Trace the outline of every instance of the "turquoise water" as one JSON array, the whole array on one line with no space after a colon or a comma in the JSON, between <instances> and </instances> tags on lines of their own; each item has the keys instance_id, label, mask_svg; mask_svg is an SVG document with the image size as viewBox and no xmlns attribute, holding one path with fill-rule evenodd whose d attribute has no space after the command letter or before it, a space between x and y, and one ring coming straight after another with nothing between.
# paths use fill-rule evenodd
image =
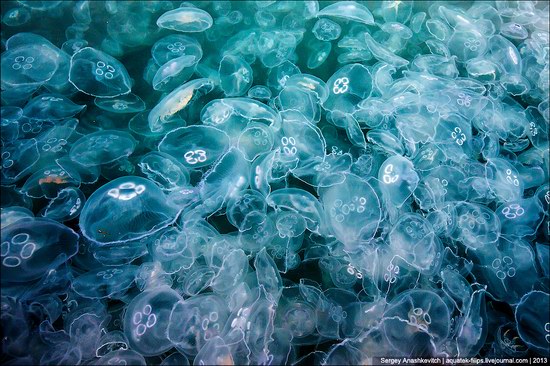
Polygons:
<instances>
[{"instance_id":1,"label":"turquoise water","mask_svg":"<svg viewBox=\"0 0 550 366\"><path fill-rule=\"evenodd\" d=\"M1 166L2 364L49 364L208 365L231 364L380 364L382 357L443 358L507 358L548 357L550 341L549 114L549 10L547 2L512 1L339 1L5 1L1 2Z\"/></svg>"}]
</instances>

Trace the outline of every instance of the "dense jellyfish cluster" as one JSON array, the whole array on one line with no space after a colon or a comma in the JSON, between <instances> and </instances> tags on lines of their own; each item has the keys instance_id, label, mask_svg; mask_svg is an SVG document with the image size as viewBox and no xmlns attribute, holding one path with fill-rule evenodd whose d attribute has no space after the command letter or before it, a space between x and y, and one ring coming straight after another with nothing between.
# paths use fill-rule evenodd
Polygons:
<instances>
[{"instance_id":1,"label":"dense jellyfish cluster","mask_svg":"<svg viewBox=\"0 0 550 366\"><path fill-rule=\"evenodd\" d=\"M550 357L549 92L549 4L543 1L165 1L17 1L1 2L1 363L7 365L192 365L373 364L380 357Z\"/></svg>"}]
</instances>

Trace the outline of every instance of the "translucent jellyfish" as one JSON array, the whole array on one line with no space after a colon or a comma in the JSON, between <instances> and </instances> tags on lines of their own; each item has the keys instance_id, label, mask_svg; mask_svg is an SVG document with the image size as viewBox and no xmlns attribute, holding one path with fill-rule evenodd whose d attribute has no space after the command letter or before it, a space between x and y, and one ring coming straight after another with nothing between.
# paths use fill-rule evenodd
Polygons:
<instances>
[{"instance_id":1,"label":"translucent jellyfish","mask_svg":"<svg viewBox=\"0 0 550 366\"><path fill-rule=\"evenodd\" d=\"M394 250L395 254L401 257L421 273L433 273L438 270L441 263L442 256L441 255L443 248L430 223L420 215L409 213L401 216L392 229L388 236L390 247Z\"/></svg>"},{"instance_id":2,"label":"translucent jellyfish","mask_svg":"<svg viewBox=\"0 0 550 366\"><path fill-rule=\"evenodd\" d=\"M247 161L252 161L261 154L269 152L273 148L274 142L273 130L264 124L252 122L245 128L238 138L237 147L244 155Z\"/></svg>"},{"instance_id":3,"label":"translucent jellyfish","mask_svg":"<svg viewBox=\"0 0 550 366\"><path fill-rule=\"evenodd\" d=\"M39 213L44 217L61 222L69 221L79 216L85 202L85 195L80 189L72 187L62 189L58 192L56 197L50 200L49 204Z\"/></svg>"},{"instance_id":4,"label":"translucent jellyfish","mask_svg":"<svg viewBox=\"0 0 550 366\"><path fill-rule=\"evenodd\" d=\"M188 296L195 296L199 294L208 288L211 284L216 274L211 268L205 266L199 265L195 265L186 275L181 284L181 289L184 294Z\"/></svg>"},{"instance_id":5,"label":"translucent jellyfish","mask_svg":"<svg viewBox=\"0 0 550 366\"><path fill-rule=\"evenodd\" d=\"M175 89L161 100L150 112L148 118L149 126L152 132L158 132L163 129L163 125L174 120L176 114L192 104L194 100L208 93L213 90L214 84L212 80L206 78L202 78L190 81Z\"/></svg>"},{"instance_id":6,"label":"translucent jellyfish","mask_svg":"<svg viewBox=\"0 0 550 366\"><path fill-rule=\"evenodd\" d=\"M13 27L20 26L27 23L31 18L31 12L27 9L23 7L16 7L18 8L13 8L7 11L2 18L2 22L8 26Z\"/></svg>"},{"instance_id":7,"label":"translucent jellyfish","mask_svg":"<svg viewBox=\"0 0 550 366\"><path fill-rule=\"evenodd\" d=\"M186 366L190 365L189 361L186 356L178 352L174 352L162 360L162 362L158 365L161 366Z\"/></svg>"},{"instance_id":8,"label":"translucent jellyfish","mask_svg":"<svg viewBox=\"0 0 550 366\"><path fill-rule=\"evenodd\" d=\"M283 286L282 279L275 263L264 248L255 256L254 266L256 270L256 276L259 285L263 286L269 298L278 299L280 295Z\"/></svg>"},{"instance_id":9,"label":"translucent jellyfish","mask_svg":"<svg viewBox=\"0 0 550 366\"><path fill-rule=\"evenodd\" d=\"M294 211L302 215L306 221L307 227L310 231L321 234L326 234L328 229L323 207L316 197L310 193L302 189L294 188L285 188L273 191L267 198L266 200L269 206L273 207L277 210L282 210L282 209Z\"/></svg>"},{"instance_id":10,"label":"translucent jellyfish","mask_svg":"<svg viewBox=\"0 0 550 366\"><path fill-rule=\"evenodd\" d=\"M340 37L341 29L340 25L328 19L321 18L317 21L313 27L312 31L316 38L322 41L330 41L335 40Z\"/></svg>"},{"instance_id":11,"label":"translucent jellyfish","mask_svg":"<svg viewBox=\"0 0 550 366\"><path fill-rule=\"evenodd\" d=\"M279 65L269 69L267 80L267 86L268 86L276 90L282 89L286 84L286 82L290 76L300 74L300 70L298 66L287 60Z\"/></svg>"},{"instance_id":12,"label":"translucent jellyfish","mask_svg":"<svg viewBox=\"0 0 550 366\"><path fill-rule=\"evenodd\" d=\"M109 98L127 94L131 91L132 82L126 69L122 63L106 53L90 47L85 47L74 53L71 58L69 80L73 86L83 93L98 97Z\"/></svg>"},{"instance_id":13,"label":"translucent jellyfish","mask_svg":"<svg viewBox=\"0 0 550 366\"><path fill-rule=\"evenodd\" d=\"M315 40L311 40L307 45L309 52L309 56L307 60L306 64L309 69L315 69L323 65L330 55L332 48L332 44L329 42L324 42Z\"/></svg>"},{"instance_id":14,"label":"translucent jellyfish","mask_svg":"<svg viewBox=\"0 0 550 366\"><path fill-rule=\"evenodd\" d=\"M270 99L271 99L272 95L271 91L268 87L261 85L255 85L248 90L247 97L257 99L261 101L266 101Z\"/></svg>"},{"instance_id":15,"label":"translucent jellyfish","mask_svg":"<svg viewBox=\"0 0 550 366\"><path fill-rule=\"evenodd\" d=\"M229 293L242 282L248 272L249 265L247 257L243 250L239 249L231 251L231 252L223 257L223 261L221 266L216 274L216 276L212 282L211 286L214 292L224 295Z\"/></svg>"},{"instance_id":16,"label":"translucent jellyfish","mask_svg":"<svg viewBox=\"0 0 550 366\"><path fill-rule=\"evenodd\" d=\"M171 312L167 332L168 337L178 350L190 356L194 356L199 352L206 342L212 338L220 335L227 320L229 315L229 310L226 303L223 298L215 294L198 295L175 304Z\"/></svg>"},{"instance_id":17,"label":"translucent jellyfish","mask_svg":"<svg viewBox=\"0 0 550 366\"><path fill-rule=\"evenodd\" d=\"M403 67L408 65L409 61L399 56L394 53L384 45L377 42L370 34L365 32L364 35L365 43L369 50L372 54L378 60L397 67Z\"/></svg>"},{"instance_id":18,"label":"translucent jellyfish","mask_svg":"<svg viewBox=\"0 0 550 366\"><path fill-rule=\"evenodd\" d=\"M209 126L197 125L193 126L179 128L172 131L165 136L159 144L158 148L160 152L168 154L180 162L186 167L192 169L198 168L210 165L225 153L229 147L229 139L226 133L216 128Z\"/></svg>"},{"instance_id":19,"label":"translucent jellyfish","mask_svg":"<svg viewBox=\"0 0 550 366\"><path fill-rule=\"evenodd\" d=\"M77 187L80 185L80 178L78 172L72 168L71 170L62 168L55 164L51 165L47 165L43 168L38 170L29 177L21 189L21 192L32 198L39 198L44 197L52 199L55 198L62 189L72 186Z\"/></svg>"},{"instance_id":20,"label":"translucent jellyfish","mask_svg":"<svg viewBox=\"0 0 550 366\"><path fill-rule=\"evenodd\" d=\"M1 251L3 280L10 282L26 282L40 278L49 270L55 268L66 261L77 253L79 236L71 229L52 220L41 218L28 218L19 220L3 229L1 233Z\"/></svg>"},{"instance_id":21,"label":"translucent jellyfish","mask_svg":"<svg viewBox=\"0 0 550 366\"><path fill-rule=\"evenodd\" d=\"M164 91L170 91L189 80L195 71L195 67L198 62L195 56L185 55L180 57L169 60L158 69L154 76L152 81L153 89Z\"/></svg>"},{"instance_id":22,"label":"translucent jellyfish","mask_svg":"<svg viewBox=\"0 0 550 366\"><path fill-rule=\"evenodd\" d=\"M69 99L61 95L55 94L41 94L28 102L23 109L23 115L29 119L38 120L60 120L72 117L84 110L87 106L76 104Z\"/></svg>"},{"instance_id":23,"label":"translucent jellyfish","mask_svg":"<svg viewBox=\"0 0 550 366\"><path fill-rule=\"evenodd\" d=\"M501 223L501 235L508 237L516 237L520 238L527 237L531 237L536 234L537 231L543 220L544 214L543 208L539 200L535 197L513 201L509 201L503 204L496 209L497 214Z\"/></svg>"},{"instance_id":24,"label":"translucent jellyfish","mask_svg":"<svg viewBox=\"0 0 550 366\"><path fill-rule=\"evenodd\" d=\"M518 333L522 340L532 349L541 354L546 356L550 355L549 343L550 337L550 316L547 310L550 306L550 298L549 294L541 291L533 291L523 296L515 311L515 318L517 325Z\"/></svg>"},{"instance_id":25,"label":"translucent jellyfish","mask_svg":"<svg viewBox=\"0 0 550 366\"><path fill-rule=\"evenodd\" d=\"M271 217L260 211L256 211L248 214L241 223L239 229L238 240L242 249L253 252L257 252L262 248L269 245L274 245L273 241L277 234L277 230Z\"/></svg>"},{"instance_id":26,"label":"translucent jellyfish","mask_svg":"<svg viewBox=\"0 0 550 366\"><path fill-rule=\"evenodd\" d=\"M455 29L455 30L447 42L447 45L452 55L456 56L458 61L464 62L474 58L482 56L488 48L486 37L474 28L467 29L465 28Z\"/></svg>"},{"instance_id":27,"label":"translucent jellyfish","mask_svg":"<svg viewBox=\"0 0 550 366\"><path fill-rule=\"evenodd\" d=\"M329 5L320 10L316 15L316 17L321 17L321 16L338 18L346 20L350 20L368 25L374 25L374 19L372 14L365 6L358 3L354 1L339 1L339 2Z\"/></svg>"},{"instance_id":28,"label":"translucent jellyfish","mask_svg":"<svg viewBox=\"0 0 550 366\"><path fill-rule=\"evenodd\" d=\"M499 200L506 202L517 200L523 196L524 186L521 176L514 166L504 158L493 158L487 160L486 167L486 172L485 172L487 181L490 185L491 190Z\"/></svg>"},{"instance_id":29,"label":"translucent jellyfish","mask_svg":"<svg viewBox=\"0 0 550 366\"><path fill-rule=\"evenodd\" d=\"M246 160L241 152L235 148L230 148L204 176L199 185L199 193L205 207L208 211L213 212L225 205L228 200L239 195L239 191L246 189L248 186L248 180L250 164Z\"/></svg>"},{"instance_id":30,"label":"translucent jellyfish","mask_svg":"<svg viewBox=\"0 0 550 366\"><path fill-rule=\"evenodd\" d=\"M138 164L143 174L156 183L163 190L171 191L188 185L189 181L189 173L186 167L181 164L177 159L165 153L152 151L146 154L141 158Z\"/></svg>"},{"instance_id":31,"label":"translucent jellyfish","mask_svg":"<svg viewBox=\"0 0 550 366\"><path fill-rule=\"evenodd\" d=\"M1 84L3 89L7 89L11 87L37 87L49 81L57 71L60 66L60 58L59 53L48 45L37 43L28 43L12 46L1 55Z\"/></svg>"},{"instance_id":32,"label":"translucent jellyfish","mask_svg":"<svg viewBox=\"0 0 550 366\"><path fill-rule=\"evenodd\" d=\"M0 222L1 228L2 230L6 227L22 219L27 218L33 218L34 214L28 209L24 207L18 206L11 206L9 207L4 207L0 208L1 221Z\"/></svg>"},{"instance_id":33,"label":"translucent jellyfish","mask_svg":"<svg viewBox=\"0 0 550 366\"><path fill-rule=\"evenodd\" d=\"M132 113L136 113L144 111L146 107L144 101L140 97L132 93L130 93L125 95L112 98L94 98L94 104L101 109L110 112L120 114Z\"/></svg>"},{"instance_id":34,"label":"translucent jellyfish","mask_svg":"<svg viewBox=\"0 0 550 366\"><path fill-rule=\"evenodd\" d=\"M344 182L332 186L321 190L320 194L327 220L330 224L337 239L344 243L347 249L352 250L362 241L367 241L371 239L378 228L381 217L380 202L376 193L370 184L357 176L352 174L347 174Z\"/></svg>"},{"instance_id":35,"label":"translucent jellyfish","mask_svg":"<svg viewBox=\"0 0 550 366\"><path fill-rule=\"evenodd\" d=\"M437 350L433 348L440 345L447 339L450 329L450 316L448 308L441 298L434 291L414 289L405 291L393 299L388 305L382 325L385 335L392 346L400 354L406 356L418 355L419 350L422 354L433 355Z\"/></svg>"},{"instance_id":36,"label":"translucent jellyfish","mask_svg":"<svg viewBox=\"0 0 550 366\"><path fill-rule=\"evenodd\" d=\"M213 20L210 14L205 11L195 7L182 7L168 11L160 16L157 21L157 25L162 28L183 32L202 32L210 28L213 24Z\"/></svg>"},{"instance_id":37,"label":"translucent jellyfish","mask_svg":"<svg viewBox=\"0 0 550 366\"><path fill-rule=\"evenodd\" d=\"M399 1L391 0L384 0L382 2L380 11L383 18L386 22L399 22L405 24L411 17L413 8L413 4L408 2Z\"/></svg>"},{"instance_id":38,"label":"translucent jellyfish","mask_svg":"<svg viewBox=\"0 0 550 366\"><path fill-rule=\"evenodd\" d=\"M474 203L460 202L455 205L457 222L455 231L452 233L452 237L460 241L466 246L473 249L477 249L496 242L499 238L501 225L497 215L491 210L483 206Z\"/></svg>"},{"instance_id":39,"label":"translucent jellyfish","mask_svg":"<svg viewBox=\"0 0 550 366\"><path fill-rule=\"evenodd\" d=\"M2 184L11 184L16 182L30 172L40 157L37 144L35 139L24 140L20 139L8 145L2 146L2 163L0 171L2 175L1 178Z\"/></svg>"},{"instance_id":40,"label":"translucent jellyfish","mask_svg":"<svg viewBox=\"0 0 550 366\"><path fill-rule=\"evenodd\" d=\"M415 171L412 162L406 158L401 156L393 156L384 161L380 168L378 175L379 184L386 200L397 207L401 207L412 194L419 182L419 176Z\"/></svg>"},{"instance_id":41,"label":"translucent jellyfish","mask_svg":"<svg viewBox=\"0 0 550 366\"><path fill-rule=\"evenodd\" d=\"M281 116L273 109L267 105L249 98L226 98L222 99L215 99L206 104L201 111L201 120L204 124L216 127L225 131L235 143L239 135L250 122L262 123L272 127L276 130L280 127Z\"/></svg>"},{"instance_id":42,"label":"translucent jellyfish","mask_svg":"<svg viewBox=\"0 0 550 366\"><path fill-rule=\"evenodd\" d=\"M110 163L122 158L126 157L132 154L138 142L128 132L113 130L103 130L89 134L82 137L73 144L69 153L69 157L75 162L86 167L100 165Z\"/></svg>"},{"instance_id":43,"label":"translucent jellyfish","mask_svg":"<svg viewBox=\"0 0 550 366\"><path fill-rule=\"evenodd\" d=\"M323 107L330 111L337 111L343 113L353 113L357 105L360 101L369 97L372 90L372 80L371 75L367 68L360 64L351 64L343 67L334 73L327 82L328 94L328 98L323 102Z\"/></svg>"},{"instance_id":44,"label":"translucent jellyfish","mask_svg":"<svg viewBox=\"0 0 550 366\"><path fill-rule=\"evenodd\" d=\"M102 357L111 352L119 350L128 350L128 341L124 333L118 330L114 330L106 333L100 338L98 347L96 350L96 357Z\"/></svg>"},{"instance_id":45,"label":"translucent jellyfish","mask_svg":"<svg viewBox=\"0 0 550 366\"><path fill-rule=\"evenodd\" d=\"M130 347L141 354L147 356L153 356L158 355L166 351L172 347L172 343L168 337L168 330L171 325L170 318L173 306L183 299L178 293L167 286L161 286L157 288L145 291L132 299L127 308L124 316L123 325L124 331L128 339Z\"/></svg>"},{"instance_id":46,"label":"translucent jellyfish","mask_svg":"<svg viewBox=\"0 0 550 366\"><path fill-rule=\"evenodd\" d=\"M255 190L248 189L239 192L239 194L231 198L228 202L226 212L228 221L237 228L240 228L246 216L251 213L256 212L265 213L267 209L267 205L265 201L265 197L259 192Z\"/></svg>"},{"instance_id":47,"label":"translucent jellyfish","mask_svg":"<svg viewBox=\"0 0 550 366\"><path fill-rule=\"evenodd\" d=\"M146 366L147 362L141 354L133 350L128 349L124 350L118 350L112 351L102 356L102 357L91 363L93 365L127 365Z\"/></svg>"},{"instance_id":48,"label":"translucent jellyfish","mask_svg":"<svg viewBox=\"0 0 550 366\"><path fill-rule=\"evenodd\" d=\"M534 106L530 106L525 109L525 114L527 118L529 125L527 132L527 136L533 145L538 148L543 149L548 146L549 141L548 134L543 131L548 131L550 127L548 118L544 116L544 114L537 108L532 107Z\"/></svg>"},{"instance_id":49,"label":"translucent jellyfish","mask_svg":"<svg viewBox=\"0 0 550 366\"><path fill-rule=\"evenodd\" d=\"M113 180L96 190L88 199L81 213L79 225L84 236L90 240L103 245L127 242L145 237L167 226L175 220L178 210L167 202L166 197L159 187L150 180L139 177L126 176Z\"/></svg>"},{"instance_id":50,"label":"translucent jellyfish","mask_svg":"<svg viewBox=\"0 0 550 366\"><path fill-rule=\"evenodd\" d=\"M219 70L218 71L220 79L220 85L226 96L232 97L233 96L243 96L253 83L253 73L249 64L241 57L229 55L225 55L220 62Z\"/></svg>"},{"instance_id":51,"label":"translucent jellyfish","mask_svg":"<svg viewBox=\"0 0 550 366\"><path fill-rule=\"evenodd\" d=\"M197 63L202 58L203 52L200 43L195 38L183 35L174 34L162 38L154 44L151 50L152 57L158 65L163 65L172 59L179 58L183 56L194 56Z\"/></svg>"},{"instance_id":52,"label":"translucent jellyfish","mask_svg":"<svg viewBox=\"0 0 550 366\"><path fill-rule=\"evenodd\" d=\"M513 304L517 304L521 297L533 289L537 276L537 272L535 266L535 255L532 249L528 243L517 239L513 241L502 239L495 245L487 245L477 250L474 255L477 259L472 272L478 281L487 285L487 290L495 299Z\"/></svg>"},{"instance_id":53,"label":"translucent jellyfish","mask_svg":"<svg viewBox=\"0 0 550 366\"><path fill-rule=\"evenodd\" d=\"M71 285L73 290L82 297L94 299L117 298L121 296L133 285L138 267L131 265L119 267L101 268L85 273L75 278Z\"/></svg>"}]
</instances>

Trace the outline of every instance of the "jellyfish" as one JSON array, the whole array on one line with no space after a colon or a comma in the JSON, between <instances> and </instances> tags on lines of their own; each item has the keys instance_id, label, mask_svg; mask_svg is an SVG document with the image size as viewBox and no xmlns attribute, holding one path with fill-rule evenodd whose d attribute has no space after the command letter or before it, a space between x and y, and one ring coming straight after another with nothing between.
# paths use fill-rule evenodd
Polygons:
<instances>
[{"instance_id":1,"label":"jellyfish","mask_svg":"<svg viewBox=\"0 0 550 366\"><path fill-rule=\"evenodd\" d=\"M71 58L71 62L69 78L70 83L80 91L86 94L97 97L110 98L130 93L131 89L131 79L124 65L113 57L106 53L90 47L85 47L74 53Z\"/></svg>"},{"instance_id":2,"label":"jellyfish","mask_svg":"<svg viewBox=\"0 0 550 366\"><path fill-rule=\"evenodd\" d=\"M212 27L213 23L212 16L207 12L201 9L194 7L182 7L168 11L160 16L157 21L157 25L162 28L183 32L202 32Z\"/></svg>"},{"instance_id":3,"label":"jellyfish","mask_svg":"<svg viewBox=\"0 0 550 366\"><path fill-rule=\"evenodd\" d=\"M166 201L166 196L158 186L150 180L139 177L126 176L113 180L96 190L87 200L82 210L79 223L81 231L86 238L101 245L131 242L145 237L167 226L175 220L179 210Z\"/></svg>"},{"instance_id":4,"label":"jellyfish","mask_svg":"<svg viewBox=\"0 0 550 366\"><path fill-rule=\"evenodd\" d=\"M2 271L4 280L11 283L28 282L40 278L48 271L64 263L77 253L79 235L69 228L52 220L44 218L24 218L4 228L1 235L2 259Z\"/></svg>"},{"instance_id":5,"label":"jellyfish","mask_svg":"<svg viewBox=\"0 0 550 366\"><path fill-rule=\"evenodd\" d=\"M100 131L88 134L82 137L73 144L69 153L69 157L75 162L86 167L106 164L111 163L120 159L131 155L136 147L137 142L132 135L123 131L107 130Z\"/></svg>"},{"instance_id":6,"label":"jellyfish","mask_svg":"<svg viewBox=\"0 0 550 366\"><path fill-rule=\"evenodd\" d=\"M214 294L202 294L179 302L174 305L171 311L167 331L167 335L169 339L176 347L181 352L190 356L196 356L207 341L220 335L229 316L229 309L221 296Z\"/></svg>"}]
</instances>

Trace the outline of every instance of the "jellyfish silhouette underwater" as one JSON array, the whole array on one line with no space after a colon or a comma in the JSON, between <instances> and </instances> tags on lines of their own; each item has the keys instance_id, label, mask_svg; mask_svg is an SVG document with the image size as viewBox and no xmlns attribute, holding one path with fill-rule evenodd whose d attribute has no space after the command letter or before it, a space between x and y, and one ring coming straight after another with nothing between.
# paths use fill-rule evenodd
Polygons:
<instances>
[{"instance_id":1,"label":"jellyfish silhouette underwater","mask_svg":"<svg viewBox=\"0 0 550 366\"><path fill-rule=\"evenodd\" d=\"M1 289L2 365L242 365L377 364L381 357L491 358L542 359L550 356L549 89L549 3L530 1L254 1L15 1L1 2L1 110Z\"/></svg>"}]
</instances>

